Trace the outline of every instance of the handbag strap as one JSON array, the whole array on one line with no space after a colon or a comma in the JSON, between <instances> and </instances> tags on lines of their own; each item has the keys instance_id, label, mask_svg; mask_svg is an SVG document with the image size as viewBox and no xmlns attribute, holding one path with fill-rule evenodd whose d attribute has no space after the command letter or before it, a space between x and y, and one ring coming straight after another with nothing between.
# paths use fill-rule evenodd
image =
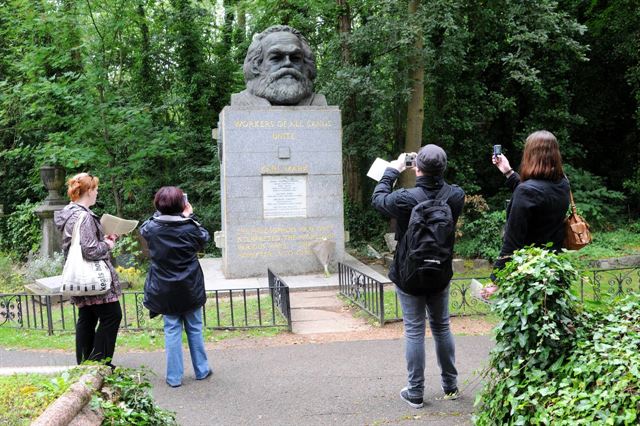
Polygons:
<instances>
[{"instance_id":1,"label":"handbag strap","mask_svg":"<svg viewBox=\"0 0 640 426\"><path fill-rule=\"evenodd\" d=\"M572 214L576 215L578 214L576 206L572 192L570 182L566 174L564 174L565 179L566 179L569 184L569 185L570 205L572 213Z\"/></svg>"},{"instance_id":2,"label":"handbag strap","mask_svg":"<svg viewBox=\"0 0 640 426\"><path fill-rule=\"evenodd\" d=\"M74 226L72 233L72 239L70 245L71 247L75 244L79 244L80 236L80 228L81 224L85 218L86 218L87 214L86 212L81 212L78 217Z\"/></svg>"}]
</instances>

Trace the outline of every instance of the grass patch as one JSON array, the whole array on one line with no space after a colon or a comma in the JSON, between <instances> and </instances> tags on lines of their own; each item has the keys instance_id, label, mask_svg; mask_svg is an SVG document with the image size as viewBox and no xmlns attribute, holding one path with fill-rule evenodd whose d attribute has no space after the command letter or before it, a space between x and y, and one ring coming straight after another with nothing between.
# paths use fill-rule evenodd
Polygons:
<instances>
[{"instance_id":1,"label":"grass patch","mask_svg":"<svg viewBox=\"0 0 640 426\"><path fill-rule=\"evenodd\" d=\"M74 369L54 375L26 374L7 376L0 376L0 424L17 425L28 425L43 412L49 404L65 392L83 373L83 369Z\"/></svg>"},{"instance_id":2,"label":"grass patch","mask_svg":"<svg viewBox=\"0 0 640 426\"><path fill-rule=\"evenodd\" d=\"M53 336L49 336L45 330L29 330L0 327L0 346L6 349L52 350L75 351L75 331L70 331L55 332ZM151 351L164 349L164 334L162 330L137 331L129 331L120 329L116 345L116 354L129 351ZM239 330L218 330L204 329L204 336L205 342L213 343L234 338L252 338L273 337L285 331L281 328L273 327L259 329ZM187 344L186 336L183 332L183 345Z\"/></svg>"}]
</instances>

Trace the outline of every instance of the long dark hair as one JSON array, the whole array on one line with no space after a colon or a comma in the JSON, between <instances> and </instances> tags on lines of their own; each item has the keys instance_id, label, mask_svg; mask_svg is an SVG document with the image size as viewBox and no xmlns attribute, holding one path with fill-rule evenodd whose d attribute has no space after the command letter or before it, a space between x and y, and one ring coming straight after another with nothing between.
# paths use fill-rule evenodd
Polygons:
<instances>
[{"instance_id":1,"label":"long dark hair","mask_svg":"<svg viewBox=\"0 0 640 426\"><path fill-rule=\"evenodd\" d=\"M562 160L557 139L551 132L544 130L540 130L529 135L526 140L520 170L520 175L521 181L532 179L540 179L556 181L562 178L564 174L562 164Z\"/></svg>"}]
</instances>

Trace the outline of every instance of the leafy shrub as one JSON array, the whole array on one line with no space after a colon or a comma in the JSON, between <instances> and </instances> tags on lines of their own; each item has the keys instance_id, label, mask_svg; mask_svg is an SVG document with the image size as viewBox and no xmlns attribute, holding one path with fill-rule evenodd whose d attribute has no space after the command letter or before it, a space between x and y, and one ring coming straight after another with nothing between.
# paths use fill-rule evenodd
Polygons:
<instances>
[{"instance_id":1,"label":"leafy shrub","mask_svg":"<svg viewBox=\"0 0 640 426\"><path fill-rule=\"evenodd\" d=\"M117 264L123 267L142 267L146 262L144 259L139 233L138 235L136 230L135 232L119 237L112 251L112 254L116 260Z\"/></svg>"},{"instance_id":2,"label":"leafy shrub","mask_svg":"<svg viewBox=\"0 0 640 426\"><path fill-rule=\"evenodd\" d=\"M606 188L603 178L592 174L587 171L579 169L578 170L566 164L565 171L571 182L571 187L578 210L585 218L590 225L602 228L608 227L616 223L616 218L621 216L623 204L626 199L623 193Z\"/></svg>"},{"instance_id":3,"label":"leafy shrub","mask_svg":"<svg viewBox=\"0 0 640 426\"><path fill-rule=\"evenodd\" d=\"M482 195L476 194L478 195L466 195L465 198L463 213L465 220L470 221L474 221L481 218L485 213L489 211L489 206L486 201Z\"/></svg>"},{"instance_id":4,"label":"leafy shrub","mask_svg":"<svg viewBox=\"0 0 640 426\"><path fill-rule=\"evenodd\" d=\"M10 255L0 252L0 293L4 292L9 293L18 292L23 290L24 281L23 281L22 277L16 269L14 260Z\"/></svg>"},{"instance_id":5,"label":"leafy shrub","mask_svg":"<svg viewBox=\"0 0 640 426\"><path fill-rule=\"evenodd\" d=\"M39 220L34 211L38 205L27 200L23 203L17 206L15 211L7 217L6 222L5 234L2 239L3 248L11 250L19 254L22 258L26 258L30 252L35 252L39 249L41 240L41 233Z\"/></svg>"},{"instance_id":6,"label":"leafy shrub","mask_svg":"<svg viewBox=\"0 0 640 426\"><path fill-rule=\"evenodd\" d=\"M162 409L157 406L150 393L151 385L147 378L147 370L141 369L117 368L112 374L105 377L104 384L100 394L93 397L92 402L92 407L99 407L103 410L105 417L104 424L115 425L151 425L164 426L177 425L174 413Z\"/></svg>"},{"instance_id":7,"label":"leafy shrub","mask_svg":"<svg viewBox=\"0 0 640 426\"><path fill-rule=\"evenodd\" d=\"M360 206L345 199L345 210L346 228L349 232L350 242L353 246L356 246L368 243L379 249L386 249L383 237L384 233L388 232L388 226L389 220L369 206Z\"/></svg>"},{"instance_id":8,"label":"leafy shrub","mask_svg":"<svg viewBox=\"0 0 640 426\"><path fill-rule=\"evenodd\" d=\"M555 255L542 248L528 248L514 253L513 260L496 276L499 288L493 308L503 321L496 327L496 347L492 350L487 383L476 399L477 414L474 419L478 425L510 424L517 425L541 424L566 425L617 424L637 424L640 399L640 353L636 350L640 344L640 312L637 295L612 306L611 311L594 313L578 312L576 298L568 291L577 274L565 255Z\"/></svg>"},{"instance_id":9,"label":"leafy shrub","mask_svg":"<svg viewBox=\"0 0 640 426\"><path fill-rule=\"evenodd\" d=\"M139 290L143 289L146 277L146 273L142 270L132 267L126 268L118 265L115 269L120 279L120 281L129 283L131 288L135 290Z\"/></svg>"},{"instance_id":10,"label":"leafy shrub","mask_svg":"<svg viewBox=\"0 0 640 426\"><path fill-rule=\"evenodd\" d=\"M498 257L502 244L503 227L506 219L506 214L502 209L501 211L487 212L481 213L477 220L467 221L466 216L462 218L462 224L458 233L458 239L454 248L457 255L468 258L483 258L492 261Z\"/></svg>"},{"instance_id":11,"label":"leafy shrub","mask_svg":"<svg viewBox=\"0 0 640 426\"><path fill-rule=\"evenodd\" d=\"M23 268L25 278L29 281L34 281L39 278L55 276L61 274L64 266L64 254L56 252L52 257L42 256L38 254L30 256L29 260L25 264Z\"/></svg>"}]
</instances>

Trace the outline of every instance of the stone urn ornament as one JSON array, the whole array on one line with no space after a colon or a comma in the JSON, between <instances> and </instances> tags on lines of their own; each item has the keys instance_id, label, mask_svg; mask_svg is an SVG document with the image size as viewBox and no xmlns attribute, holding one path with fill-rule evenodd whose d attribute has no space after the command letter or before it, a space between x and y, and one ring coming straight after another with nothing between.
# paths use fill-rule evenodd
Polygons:
<instances>
[{"instance_id":1,"label":"stone urn ornament","mask_svg":"<svg viewBox=\"0 0 640 426\"><path fill-rule=\"evenodd\" d=\"M40 167L40 176L45 188L49 192L43 203L47 205L56 205L65 204L64 198L60 195L60 191L63 187L65 183L66 172L63 166L57 165L44 165Z\"/></svg>"}]
</instances>

